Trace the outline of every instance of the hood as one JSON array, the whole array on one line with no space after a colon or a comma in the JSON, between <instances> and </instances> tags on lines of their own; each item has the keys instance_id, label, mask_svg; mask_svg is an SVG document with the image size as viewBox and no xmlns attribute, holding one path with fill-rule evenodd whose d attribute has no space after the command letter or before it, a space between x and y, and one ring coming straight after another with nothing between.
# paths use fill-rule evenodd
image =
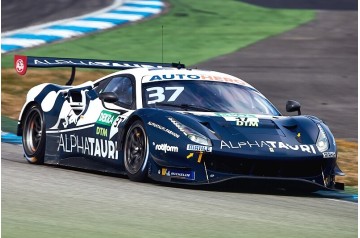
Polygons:
<instances>
[{"instance_id":1,"label":"hood","mask_svg":"<svg viewBox=\"0 0 360 238\"><path fill-rule=\"evenodd\" d=\"M180 122L192 127L207 136L212 140L215 151L217 147L223 151L232 151L235 149L241 149L242 153L257 154L261 155L264 151L277 152L276 155L282 154L285 156L294 156L294 153L300 156L307 156L309 153L314 155L319 153L315 145L319 131L315 122L310 118L306 116L295 116L291 117L285 116L274 116L234 113L220 113L198 112L177 112L174 116L179 118ZM190 122L196 121L197 126ZM297 153L299 152L308 152L306 153Z\"/></svg>"},{"instance_id":2,"label":"hood","mask_svg":"<svg viewBox=\"0 0 360 238\"><path fill-rule=\"evenodd\" d=\"M291 117L285 116L274 116L250 114L232 113L184 112L177 112L180 114L185 115L201 124L221 137L224 136L239 137L243 137L243 139L249 139L260 136L269 136L292 137L301 143L315 144L318 133L318 129L315 123L311 119L306 116L295 116Z\"/></svg>"}]
</instances>

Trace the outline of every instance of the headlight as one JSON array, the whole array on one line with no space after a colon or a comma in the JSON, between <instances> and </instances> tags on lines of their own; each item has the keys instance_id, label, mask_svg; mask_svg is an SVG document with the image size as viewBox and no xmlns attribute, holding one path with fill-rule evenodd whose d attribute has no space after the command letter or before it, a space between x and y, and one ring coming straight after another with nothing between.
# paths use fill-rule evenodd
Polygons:
<instances>
[{"instance_id":1,"label":"headlight","mask_svg":"<svg viewBox=\"0 0 360 238\"><path fill-rule=\"evenodd\" d=\"M317 125L319 129L319 133L316 144L317 147L320 152L323 152L329 149L329 143L326 134L324 130L320 124L317 124Z\"/></svg>"},{"instance_id":2,"label":"headlight","mask_svg":"<svg viewBox=\"0 0 360 238\"><path fill-rule=\"evenodd\" d=\"M192 141L196 143L208 146L212 146L211 141L210 139L203 135L191 128L179 122L173 118L169 117L169 120L186 136Z\"/></svg>"}]
</instances>

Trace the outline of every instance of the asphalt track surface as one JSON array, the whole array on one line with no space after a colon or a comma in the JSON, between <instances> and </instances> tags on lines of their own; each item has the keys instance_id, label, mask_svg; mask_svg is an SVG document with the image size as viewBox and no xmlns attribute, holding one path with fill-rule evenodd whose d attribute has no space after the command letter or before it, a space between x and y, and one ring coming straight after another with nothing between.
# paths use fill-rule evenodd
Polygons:
<instances>
[{"instance_id":1,"label":"asphalt track surface","mask_svg":"<svg viewBox=\"0 0 360 238\"><path fill-rule=\"evenodd\" d=\"M355 237L357 230L357 203L314 196L299 196L282 194L262 193L257 194L245 192L241 190L219 191L203 190L160 185L152 183L135 183L123 178L76 171L50 166L37 166L28 164L22 157L21 149L19 145L2 144L2 232L5 237L35 237L81 237L245 237Z\"/></svg>"},{"instance_id":2,"label":"asphalt track surface","mask_svg":"<svg viewBox=\"0 0 360 238\"><path fill-rule=\"evenodd\" d=\"M88 0L84 1L62 0L10 0L3 0L1 3L1 31L4 32L38 24L59 20L85 14L105 7L111 4L114 0Z\"/></svg>"},{"instance_id":3,"label":"asphalt track surface","mask_svg":"<svg viewBox=\"0 0 360 238\"><path fill-rule=\"evenodd\" d=\"M134 183L124 178L77 171L50 166L33 166L24 161L20 146L2 144L2 237L191 237L355 237L357 233L357 203L321 196L266 192L249 192L241 189L231 190L203 190L161 185L150 183ZM320 11L316 20L288 33L260 42L233 54L215 59L200 66L234 74L248 80L256 87L262 91L277 105L284 105L287 98L295 98L302 102L304 113L327 116L327 109L331 109L330 115L339 121L334 125L345 129L344 137L353 137L345 125L354 125L357 106L357 82L355 77L357 48L352 44L357 31L352 25L356 23L357 12ZM348 90L339 93L339 81ZM347 37L341 37L344 28L349 28L346 32ZM324 79L333 86L325 86ZM337 51L330 53L328 47ZM318 32L324 33L319 37Z\"/></svg>"},{"instance_id":4,"label":"asphalt track surface","mask_svg":"<svg viewBox=\"0 0 360 238\"><path fill-rule=\"evenodd\" d=\"M357 115L358 109L358 67L358 48L357 24L358 12L353 10L343 11L329 11L319 10L315 20L288 32L256 43L248 47L231 54L218 57L198 65L197 67L229 73L247 81L261 92L285 115L296 115L296 113L286 113L285 108L286 101L291 99L301 102L303 114L316 116L325 121L334 134L335 138L345 138L357 140L358 134L358 119ZM319 1L314 0L312 4L320 8ZM305 6L309 8L309 1L305 1ZM257 0L257 2L272 2L267 0L263 1ZM280 2L275 0L273 2Z\"/></svg>"}]
</instances>

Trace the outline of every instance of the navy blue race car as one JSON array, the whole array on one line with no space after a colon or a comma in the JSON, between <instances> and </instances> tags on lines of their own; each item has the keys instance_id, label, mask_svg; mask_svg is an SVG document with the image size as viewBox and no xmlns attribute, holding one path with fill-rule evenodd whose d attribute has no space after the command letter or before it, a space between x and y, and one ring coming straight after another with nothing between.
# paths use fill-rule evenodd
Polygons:
<instances>
[{"instance_id":1,"label":"navy blue race car","mask_svg":"<svg viewBox=\"0 0 360 238\"><path fill-rule=\"evenodd\" d=\"M344 175L337 165L337 150L335 140L328 127L319 119L313 116L300 115L300 104L295 101L287 101L286 108L288 112L298 112L297 116L284 116L256 89L244 81L231 75L217 72L186 68L180 64L137 62L21 56L17 55L15 59L15 69L21 75L25 74L28 67L72 67L72 74L66 86L46 83L37 86L28 91L26 102L19 117L18 128L18 135L22 136L25 157L28 162L35 164L53 164L127 175L132 181L142 181L147 178L165 182L191 184L209 184L235 179L258 179L270 181L292 182L306 184L324 189L342 188L343 184L335 183L335 176ZM97 68L122 70L105 77L76 86L70 86L74 80L75 68Z\"/></svg>"}]
</instances>

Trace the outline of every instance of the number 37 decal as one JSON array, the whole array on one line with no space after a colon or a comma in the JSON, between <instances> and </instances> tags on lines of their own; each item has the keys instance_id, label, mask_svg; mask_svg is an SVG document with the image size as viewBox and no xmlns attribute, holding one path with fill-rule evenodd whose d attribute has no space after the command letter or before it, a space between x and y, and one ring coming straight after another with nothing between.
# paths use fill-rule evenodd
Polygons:
<instances>
[{"instance_id":1,"label":"number 37 decal","mask_svg":"<svg viewBox=\"0 0 360 238\"><path fill-rule=\"evenodd\" d=\"M165 102L163 101L171 102L175 101L182 92L184 89L184 87L150 87L152 88L148 88L145 90L149 93L148 98L149 96L148 104L153 104L159 102ZM165 92L168 91L173 91L173 93L166 99ZM167 93L166 93L167 96L169 94Z\"/></svg>"}]
</instances>

